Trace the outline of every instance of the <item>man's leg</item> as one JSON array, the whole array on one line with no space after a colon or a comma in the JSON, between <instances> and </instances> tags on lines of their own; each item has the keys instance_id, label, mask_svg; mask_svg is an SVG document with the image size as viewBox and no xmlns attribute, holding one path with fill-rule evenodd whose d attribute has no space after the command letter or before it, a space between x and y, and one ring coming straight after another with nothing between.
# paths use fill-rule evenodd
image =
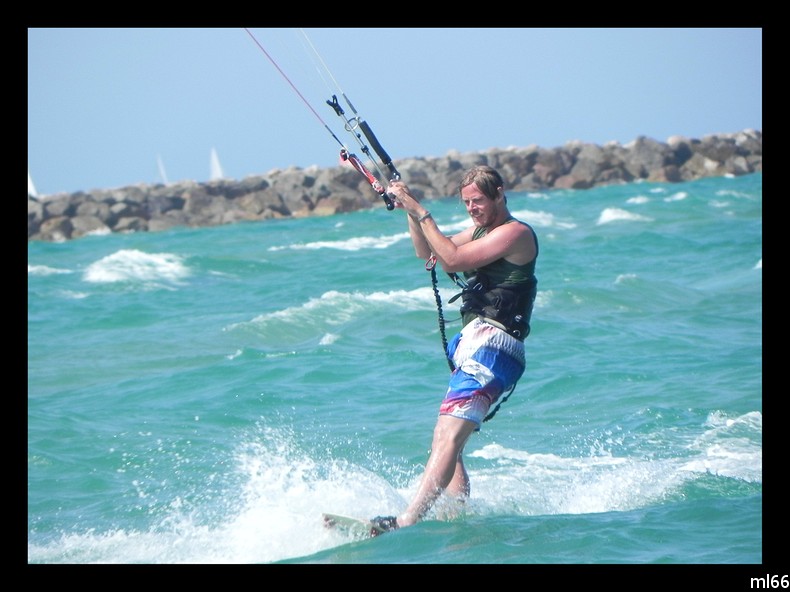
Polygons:
<instances>
[{"instance_id":1,"label":"man's leg","mask_svg":"<svg viewBox=\"0 0 790 592\"><path fill-rule=\"evenodd\" d=\"M454 473L452 478L445 491L449 495L451 495L461 500L468 498L470 494L470 483L463 459L463 448L459 452Z\"/></svg>"},{"instance_id":2,"label":"man's leg","mask_svg":"<svg viewBox=\"0 0 790 592\"><path fill-rule=\"evenodd\" d=\"M460 455L468 438L477 426L474 422L442 414L438 419L434 432L431 453L419 486L414 498L406 511L397 518L398 526L409 526L418 521L432 506L441 493L452 484L451 493L455 495L466 493L468 496L469 486L468 477Z\"/></svg>"}]
</instances>

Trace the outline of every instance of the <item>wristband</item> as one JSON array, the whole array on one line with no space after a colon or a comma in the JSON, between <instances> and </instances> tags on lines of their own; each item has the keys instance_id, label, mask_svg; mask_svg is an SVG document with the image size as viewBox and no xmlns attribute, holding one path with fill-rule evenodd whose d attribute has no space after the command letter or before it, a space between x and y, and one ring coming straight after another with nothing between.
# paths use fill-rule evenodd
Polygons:
<instances>
[{"instance_id":1,"label":"wristband","mask_svg":"<svg viewBox=\"0 0 790 592\"><path fill-rule=\"evenodd\" d=\"M418 223L421 223L427 219L431 218L432 216L431 212L429 211L428 211L423 215L421 216L417 219Z\"/></svg>"}]
</instances>

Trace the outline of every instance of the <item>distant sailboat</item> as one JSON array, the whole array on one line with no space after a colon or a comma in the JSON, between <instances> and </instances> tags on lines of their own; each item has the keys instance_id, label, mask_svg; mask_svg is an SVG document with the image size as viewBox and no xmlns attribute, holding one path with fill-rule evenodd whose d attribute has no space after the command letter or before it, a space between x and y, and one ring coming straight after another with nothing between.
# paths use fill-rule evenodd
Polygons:
<instances>
[{"instance_id":1,"label":"distant sailboat","mask_svg":"<svg viewBox=\"0 0 790 592\"><path fill-rule=\"evenodd\" d=\"M222 168L220 164L217 152L215 148L212 148L210 158L210 180L214 181L219 180L225 178Z\"/></svg>"},{"instance_id":2,"label":"distant sailboat","mask_svg":"<svg viewBox=\"0 0 790 592\"><path fill-rule=\"evenodd\" d=\"M159 173L163 183L167 186L169 184L165 170L163 162L160 155L157 155L157 161Z\"/></svg>"},{"instance_id":3,"label":"distant sailboat","mask_svg":"<svg viewBox=\"0 0 790 592\"><path fill-rule=\"evenodd\" d=\"M28 173L28 192L29 196L38 197L38 195L34 185L29 170Z\"/></svg>"}]
</instances>

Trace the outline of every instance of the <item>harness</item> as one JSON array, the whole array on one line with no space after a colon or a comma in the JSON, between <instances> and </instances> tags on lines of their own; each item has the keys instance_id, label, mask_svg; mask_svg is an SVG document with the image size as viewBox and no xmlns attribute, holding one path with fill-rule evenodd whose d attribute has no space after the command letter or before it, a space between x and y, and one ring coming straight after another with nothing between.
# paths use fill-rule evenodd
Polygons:
<instances>
[{"instance_id":1,"label":"harness","mask_svg":"<svg viewBox=\"0 0 790 592\"><path fill-rule=\"evenodd\" d=\"M530 333L530 319L537 292L537 280L533 277L530 282L522 284L512 284L506 283L494 284L485 272L479 271L463 280L456 274L450 274L455 283L461 287L462 291L447 302L452 303L460 297L463 301L460 310L465 325L474 318L478 317L504 330L522 342Z\"/></svg>"}]
</instances>

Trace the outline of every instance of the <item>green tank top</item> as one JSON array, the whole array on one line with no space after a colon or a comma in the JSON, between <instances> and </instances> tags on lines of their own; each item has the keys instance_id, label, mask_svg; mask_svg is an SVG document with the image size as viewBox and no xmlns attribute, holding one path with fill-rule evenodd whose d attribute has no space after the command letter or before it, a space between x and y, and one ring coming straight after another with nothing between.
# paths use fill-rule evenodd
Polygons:
<instances>
[{"instance_id":1,"label":"green tank top","mask_svg":"<svg viewBox=\"0 0 790 592\"><path fill-rule=\"evenodd\" d=\"M464 272L468 286L461 294L464 302L461 308L463 326L478 317L496 321L514 336L522 340L529 334L531 316L537 291L537 279L534 274L538 253L538 243L536 234L530 225L510 217L504 223L514 222L526 225L532 231L536 248L535 257L528 263L519 266L501 258L477 269ZM487 228L475 228L472 240L477 240L487 234Z\"/></svg>"},{"instance_id":2,"label":"green tank top","mask_svg":"<svg viewBox=\"0 0 790 592\"><path fill-rule=\"evenodd\" d=\"M505 222L505 224L513 222L524 224L532 230L536 248L536 255L531 261L523 265L517 265L502 258L495 261L476 270L464 272L464 274L467 279L482 271L490 278L494 284L510 284L517 285L528 284L535 281L535 269L538 252L538 248L537 237L532 228L527 224L517 220L511 216ZM479 227L474 229L473 240L477 240L487 234L487 228Z\"/></svg>"}]
</instances>

